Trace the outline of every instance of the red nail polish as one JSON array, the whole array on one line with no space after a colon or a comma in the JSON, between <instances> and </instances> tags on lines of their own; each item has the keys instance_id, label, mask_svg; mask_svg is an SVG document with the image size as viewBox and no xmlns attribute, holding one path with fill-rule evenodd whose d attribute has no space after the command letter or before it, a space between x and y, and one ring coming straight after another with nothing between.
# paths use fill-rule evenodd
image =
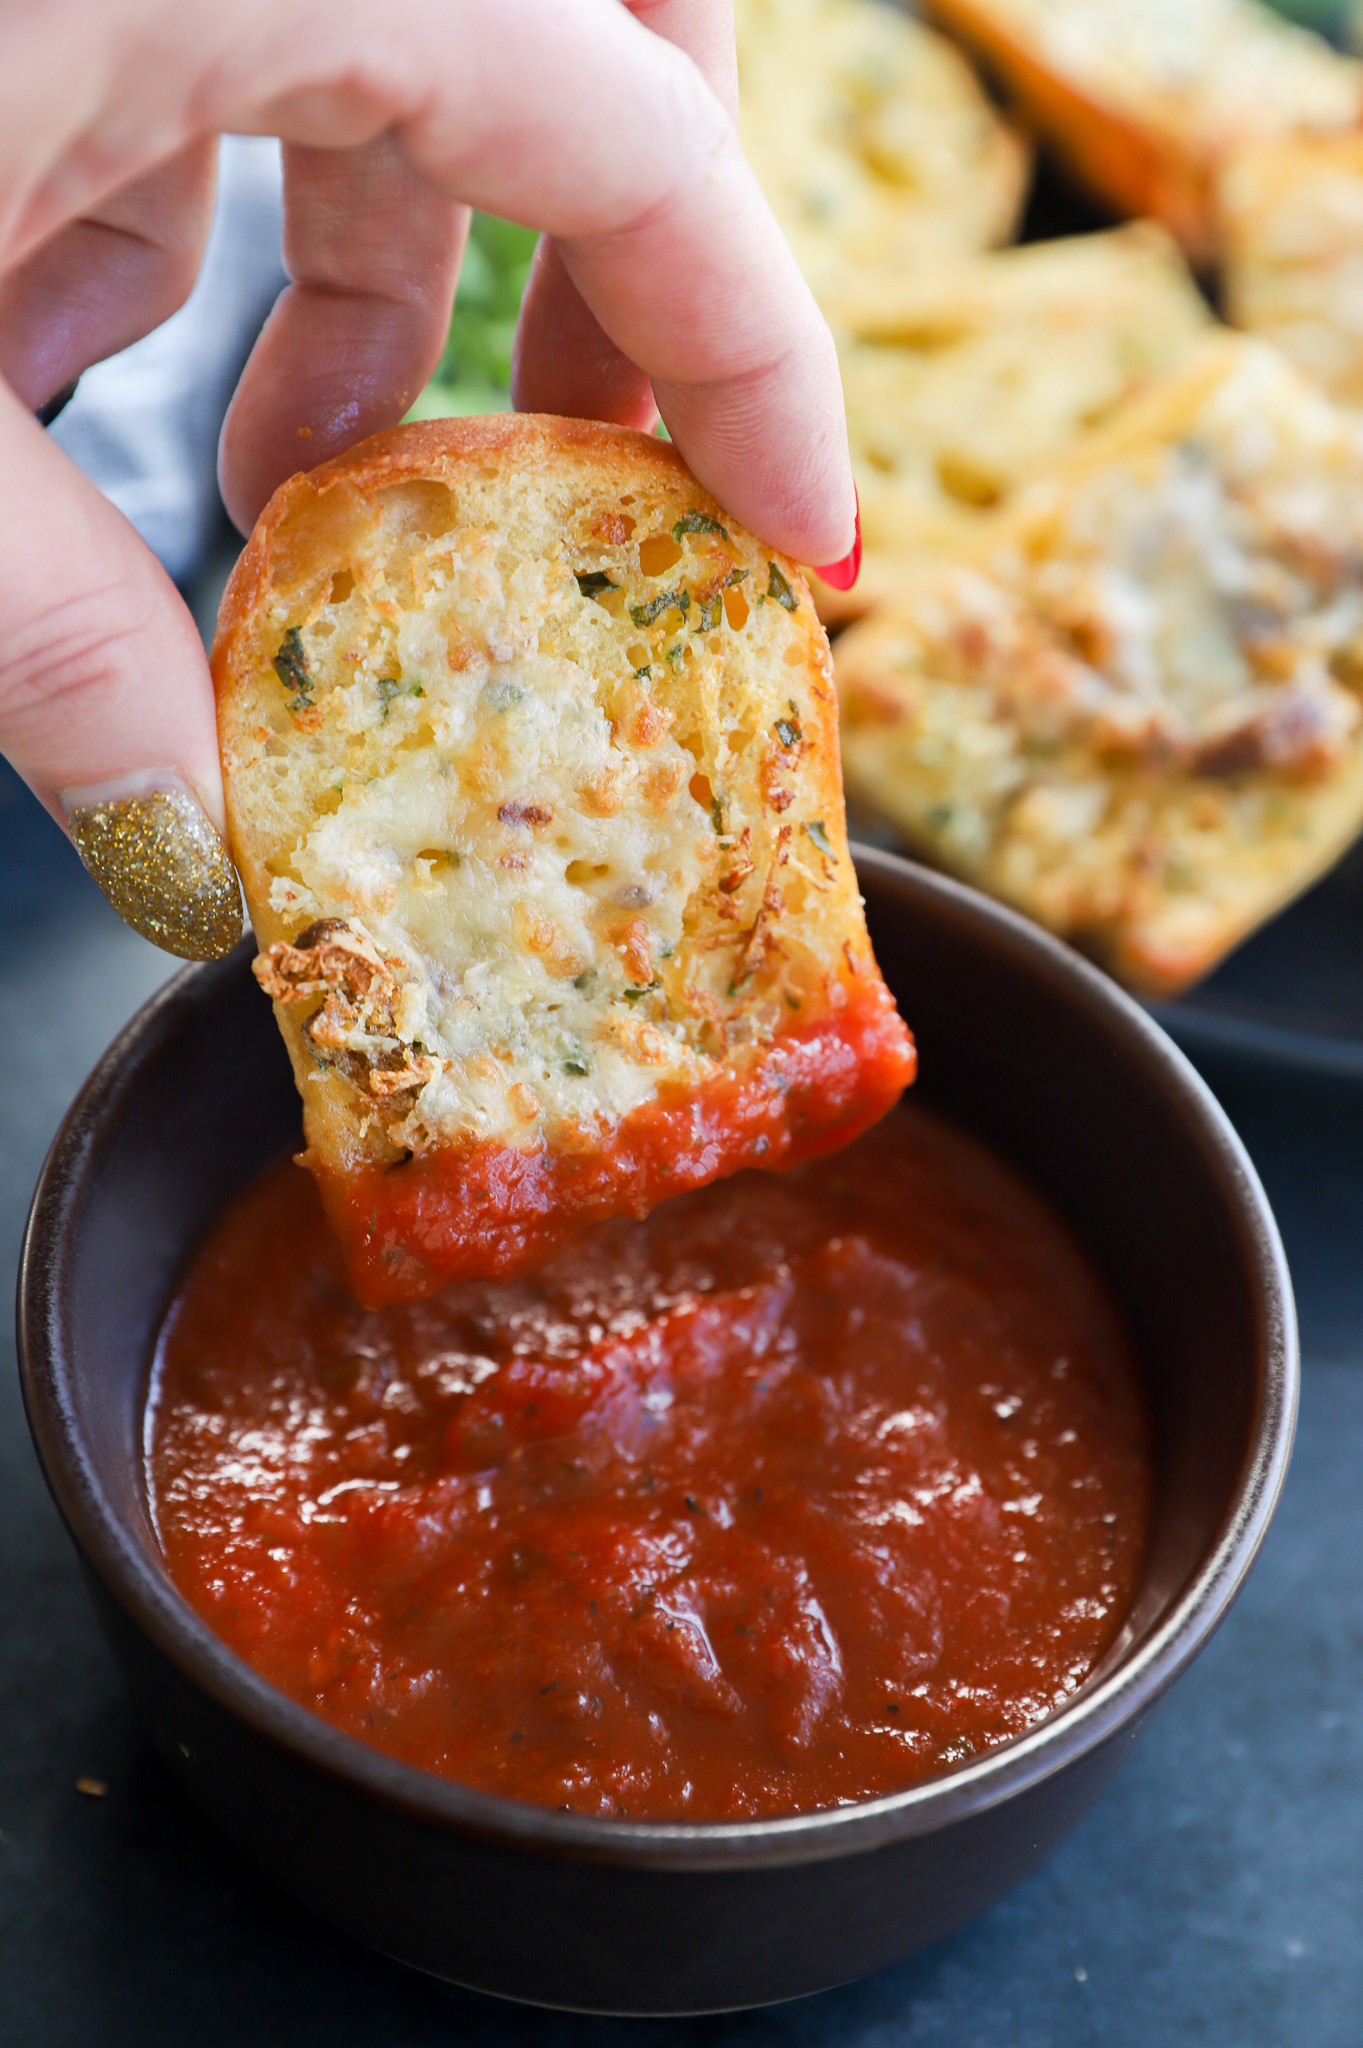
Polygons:
<instances>
[{"instance_id":1,"label":"red nail polish","mask_svg":"<svg viewBox=\"0 0 1363 2048\"><path fill-rule=\"evenodd\" d=\"M862 556L862 539L859 500L858 496L854 544L849 554L837 563L827 566L817 566L814 573L831 588L841 591L849 590L855 585L860 571Z\"/></svg>"}]
</instances>

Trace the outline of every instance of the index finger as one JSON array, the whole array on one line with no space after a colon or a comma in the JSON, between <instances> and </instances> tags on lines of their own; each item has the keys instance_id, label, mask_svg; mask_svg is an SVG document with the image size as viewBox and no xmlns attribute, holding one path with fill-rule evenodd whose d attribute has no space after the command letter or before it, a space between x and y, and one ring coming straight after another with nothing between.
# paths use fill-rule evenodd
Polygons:
<instances>
[{"instance_id":1,"label":"index finger","mask_svg":"<svg viewBox=\"0 0 1363 2048\"><path fill-rule=\"evenodd\" d=\"M553 240L540 241L520 309L512 367L512 396L517 408L604 419L652 431L657 423L657 407L649 378L612 343L577 289ZM691 57L732 120L739 102L732 0L625 0L632 13L650 32L675 44Z\"/></svg>"},{"instance_id":2,"label":"index finger","mask_svg":"<svg viewBox=\"0 0 1363 2048\"><path fill-rule=\"evenodd\" d=\"M741 151L733 123L690 59L614 4L590 25L565 10L508 6L506 0L472 31L490 57L488 19L505 28L509 12L538 12L536 50L512 83L501 66L479 67L485 101L475 134L462 134L458 158L440 168L472 202L550 231L572 281L611 342L649 377L663 418L692 469L737 518L806 563L837 562L853 546L855 501L834 343ZM418 125L408 141L420 161L431 143Z\"/></svg>"},{"instance_id":3,"label":"index finger","mask_svg":"<svg viewBox=\"0 0 1363 2048\"><path fill-rule=\"evenodd\" d=\"M854 533L855 504L836 356L831 338L741 151L732 120L691 59L613 0L498 0L445 0L439 9L417 3L391 9L413 20L391 23L382 80L365 64L364 124L373 134L389 128L418 172L444 193L553 235L569 275L610 341L651 380L665 421L695 473L741 520L804 562L833 562L848 553ZM355 95L301 84L273 95L254 123L322 147L359 141ZM430 53L438 47L451 57L433 70ZM252 122L245 108L233 126Z\"/></svg>"}]
</instances>

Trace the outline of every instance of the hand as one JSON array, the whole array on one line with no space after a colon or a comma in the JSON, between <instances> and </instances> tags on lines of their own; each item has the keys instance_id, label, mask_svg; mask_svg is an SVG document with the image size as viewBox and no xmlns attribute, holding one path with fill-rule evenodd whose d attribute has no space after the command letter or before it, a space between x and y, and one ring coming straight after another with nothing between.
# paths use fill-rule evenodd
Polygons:
<instances>
[{"instance_id":1,"label":"hand","mask_svg":"<svg viewBox=\"0 0 1363 2048\"><path fill-rule=\"evenodd\" d=\"M172 586L132 531L37 426L32 410L87 365L144 334L184 300L198 267L210 216L217 133L277 133L284 141L286 263L292 278L251 356L224 428L219 469L228 510L245 529L282 478L399 419L432 372L447 328L470 203L545 230L517 336L513 390L518 405L652 425L654 401L695 474L744 522L802 561L839 562L852 547L855 507L833 344L740 152L732 120L736 97L729 1L725 0L217 0L0 0L0 471L8 485L0 526L0 747L72 834L108 894L148 934L184 953L222 951L229 924L230 869L203 817L224 823L211 686L195 628Z\"/></svg>"}]
</instances>

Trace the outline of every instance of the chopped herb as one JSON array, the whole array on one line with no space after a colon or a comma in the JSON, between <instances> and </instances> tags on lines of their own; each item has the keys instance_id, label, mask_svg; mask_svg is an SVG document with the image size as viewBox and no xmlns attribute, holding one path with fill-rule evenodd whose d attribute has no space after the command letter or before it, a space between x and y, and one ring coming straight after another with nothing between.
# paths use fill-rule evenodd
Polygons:
<instances>
[{"instance_id":1,"label":"chopped herb","mask_svg":"<svg viewBox=\"0 0 1363 2048\"><path fill-rule=\"evenodd\" d=\"M602 570L575 574L580 593L585 598L598 598L606 591L618 589L618 584Z\"/></svg>"},{"instance_id":2,"label":"chopped herb","mask_svg":"<svg viewBox=\"0 0 1363 2048\"><path fill-rule=\"evenodd\" d=\"M684 651L678 642L666 651L666 659L670 667L676 670L682 659Z\"/></svg>"},{"instance_id":3,"label":"chopped herb","mask_svg":"<svg viewBox=\"0 0 1363 2048\"><path fill-rule=\"evenodd\" d=\"M572 1077L583 1078L589 1076L590 1068L580 1053L571 1055L562 1062L562 1072Z\"/></svg>"},{"instance_id":4,"label":"chopped herb","mask_svg":"<svg viewBox=\"0 0 1363 2048\"><path fill-rule=\"evenodd\" d=\"M417 697L425 696L423 687L417 680L406 684L400 678L386 677L379 677L376 686L379 703L383 708L383 718L386 719L393 700L402 695Z\"/></svg>"},{"instance_id":5,"label":"chopped herb","mask_svg":"<svg viewBox=\"0 0 1363 2048\"><path fill-rule=\"evenodd\" d=\"M714 829L718 835L724 835L725 830L723 800L720 796L715 796L712 801L711 812Z\"/></svg>"},{"instance_id":6,"label":"chopped herb","mask_svg":"<svg viewBox=\"0 0 1363 2048\"><path fill-rule=\"evenodd\" d=\"M823 822L818 820L804 822L803 828L817 849L828 858L836 858L834 850L828 838Z\"/></svg>"},{"instance_id":7,"label":"chopped herb","mask_svg":"<svg viewBox=\"0 0 1363 2048\"><path fill-rule=\"evenodd\" d=\"M480 703L489 711L502 712L513 708L521 702L525 693L521 686L505 678L498 678L487 682L480 693Z\"/></svg>"},{"instance_id":8,"label":"chopped herb","mask_svg":"<svg viewBox=\"0 0 1363 2048\"><path fill-rule=\"evenodd\" d=\"M931 828L940 830L950 826L955 814L955 806L949 802L934 804L927 813L927 821Z\"/></svg>"},{"instance_id":9,"label":"chopped herb","mask_svg":"<svg viewBox=\"0 0 1363 2048\"><path fill-rule=\"evenodd\" d=\"M788 1006L794 1011L798 1011L801 1007L800 999L790 991L785 991L785 999Z\"/></svg>"},{"instance_id":10,"label":"chopped herb","mask_svg":"<svg viewBox=\"0 0 1363 2048\"><path fill-rule=\"evenodd\" d=\"M726 579L725 588L734 587L747 578L750 572L747 568L735 566Z\"/></svg>"},{"instance_id":11,"label":"chopped herb","mask_svg":"<svg viewBox=\"0 0 1363 2048\"><path fill-rule=\"evenodd\" d=\"M690 508L682 518L677 521L672 529L672 539L680 545L683 535L697 533L713 533L728 542L729 534L720 523L696 508Z\"/></svg>"},{"instance_id":12,"label":"chopped herb","mask_svg":"<svg viewBox=\"0 0 1363 2048\"><path fill-rule=\"evenodd\" d=\"M283 642L273 659L273 665L283 687L294 692L287 705L290 712L295 713L313 704L312 683L299 628L291 626L287 631Z\"/></svg>"},{"instance_id":13,"label":"chopped herb","mask_svg":"<svg viewBox=\"0 0 1363 2048\"><path fill-rule=\"evenodd\" d=\"M722 594L716 593L708 603L703 600L698 600L698 615L692 630L702 633L712 631L719 625L723 610Z\"/></svg>"},{"instance_id":14,"label":"chopped herb","mask_svg":"<svg viewBox=\"0 0 1363 2048\"><path fill-rule=\"evenodd\" d=\"M343 795L343 784L340 780L331 785L335 792L339 795Z\"/></svg>"},{"instance_id":15,"label":"chopped herb","mask_svg":"<svg viewBox=\"0 0 1363 2048\"><path fill-rule=\"evenodd\" d=\"M784 608L792 612L798 609L798 600L790 584L773 560L769 564L769 580L766 595L776 601Z\"/></svg>"},{"instance_id":16,"label":"chopped herb","mask_svg":"<svg viewBox=\"0 0 1363 2048\"><path fill-rule=\"evenodd\" d=\"M798 719L777 719L775 729L783 746L787 748L797 747L802 742L802 729Z\"/></svg>"},{"instance_id":17,"label":"chopped herb","mask_svg":"<svg viewBox=\"0 0 1363 2048\"><path fill-rule=\"evenodd\" d=\"M636 679L650 679L652 671L651 665L647 663L632 671Z\"/></svg>"},{"instance_id":18,"label":"chopped herb","mask_svg":"<svg viewBox=\"0 0 1363 2048\"><path fill-rule=\"evenodd\" d=\"M587 993L593 985L596 977L594 968L587 968L574 978L573 986L579 993Z\"/></svg>"},{"instance_id":19,"label":"chopped herb","mask_svg":"<svg viewBox=\"0 0 1363 2048\"><path fill-rule=\"evenodd\" d=\"M649 984L627 986L623 992L625 1000L631 1003L635 1003L643 997L657 990L661 985L660 978L655 976Z\"/></svg>"},{"instance_id":20,"label":"chopped herb","mask_svg":"<svg viewBox=\"0 0 1363 2048\"><path fill-rule=\"evenodd\" d=\"M629 614L636 627L643 628L653 623L671 609L679 609L684 619L689 609L691 601L690 593L684 589L668 590L659 593L640 604L629 606Z\"/></svg>"}]
</instances>

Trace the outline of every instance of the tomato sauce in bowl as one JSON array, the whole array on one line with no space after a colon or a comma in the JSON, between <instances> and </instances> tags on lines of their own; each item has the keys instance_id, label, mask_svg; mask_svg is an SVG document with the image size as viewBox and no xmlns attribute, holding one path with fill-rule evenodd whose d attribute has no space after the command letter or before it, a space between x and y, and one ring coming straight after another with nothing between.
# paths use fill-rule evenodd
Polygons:
<instances>
[{"instance_id":1,"label":"tomato sauce in bowl","mask_svg":"<svg viewBox=\"0 0 1363 2048\"><path fill-rule=\"evenodd\" d=\"M916 1106L903 1105L840 1154L781 1174L753 1173L671 1200L644 1221L607 1223L527 1279L454 1285L425 1302L365 1312L352 1299L312 1181L282 1162L229 1207L197 1255L161 1332L146 1415L146 1476L154 1520L172 1577L198 1614L271 1683L341 1728L413 1764L509 1797L601 1816L715 1821L813 1811L906 1788L1020 1734L1073 1694L1119 1631L1140 1574L1152 1485L1147 1419L1134 1357L1102 1285L1070 1233L1038 1197L980 1146Z\"/></svg>"}]
</instances>

